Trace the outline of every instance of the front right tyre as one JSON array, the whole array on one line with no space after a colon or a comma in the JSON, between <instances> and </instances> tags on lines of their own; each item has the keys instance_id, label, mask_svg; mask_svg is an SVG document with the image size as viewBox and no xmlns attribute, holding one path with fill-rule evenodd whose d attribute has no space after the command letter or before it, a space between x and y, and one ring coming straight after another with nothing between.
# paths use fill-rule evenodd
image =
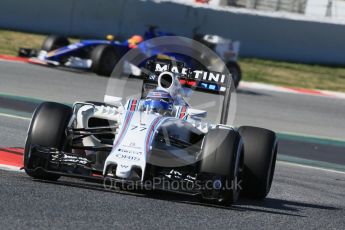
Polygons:
<instances>
[{"instance_id":1,"label":"front right tyre","mask_svg":"<svg viewBox=\"0 0 345 230\"><path fill-rule=\"evenodd\" d=\"M217 200L218 203L226 204L227 205L236 202L239 197L241 187L240 185L242 176L244 155L243 154L243 146L241 137L237 131L232 129L217 127L217 128L209 130L204 139L201 156L202 156L200 168L200 175L204 175L208 182L213 180L213 188L207 188L211 194L202 195L204 200Z\"/></svg>"},{"instance_id":2,"label":"front right tyre","mask_svg":"<svg viewBox=\"0 0 345 230\"><path fill-rule=\"evenodd\" d=\"M272 184L275 168L278 146L277 138L275 133L273 131L261 128L246 126L241 126L238 131L243 139L244 145L244 160L243 189L242 194L246 197L260 200L265 198L268 194L270 190Z\"/></svg>"}]
</instances>

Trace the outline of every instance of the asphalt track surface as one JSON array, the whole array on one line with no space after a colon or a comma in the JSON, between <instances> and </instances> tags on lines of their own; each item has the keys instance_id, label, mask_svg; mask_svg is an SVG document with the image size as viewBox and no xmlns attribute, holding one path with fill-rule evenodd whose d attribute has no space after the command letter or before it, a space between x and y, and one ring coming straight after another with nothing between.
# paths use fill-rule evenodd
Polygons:
<instances>
[{"instance_id":1,"label":"asphalt track surface","mask_svg":"<svg viewBox=\"0 0 345 230\"><path fill-rule=\"evenodd\" d=\"M230 207L202 204L195 198L165 193L137 193L105 190L102 185L96 185L73 179L63 178L56 182L33 181L23 173L19 172L0 171L0 202L1 206L0 221L2 229L127 229L283 229L344 229L345 223L345 202L344 198L345 176L341 174L287 165L278 163L272 189L268 197L264 201L242 200Z\"/></svg>"},{"instance_id":2,"label":"asphalt track surface","mask_svg":"<svg viewBox=\"0 0 345 230\"><path fill-rule=\"evenodd\" d=\"M21 172L12 172L0 170L0 217L1 229L21 229L25 227L31 229L69 229L73 228L128 229L156 228L223 229L235 228L246 229L294 229L299 228L316 229L345 229L345 174L328 170L323 170L279 162L276 168L276 173L270 195L263 201L255 201L242 199L239 203L230 207L200 204L197 199L164 193L133 193L106 190L100 185L95 186L80 180L62 178L56 183L32 180ZM238 95L238 111L236 123L264 126L278 131L299 132L305 134L327 136L333 138L344 139L345 123L344 125L345 102L341 100L307 96L258 91L242 89ZM76 100L102 100L108 79L88 73L80 73L23 64L0 62L0 93L71 103ZM0 146L23 147L29 119L0 115ZM329 161L339 163L344 159L338 146L318 145L318 149L325 148L317 154L312 154L315 144L300 143L299 151L304 149L304 154L310 154L312 159L330 159L325 154L335 158ZM0 99L0 107L14 110L18 107L29 114L32 109L32 101L18 105L18 100L15 109ZM298 146L294 140L290 144L287 139L286 146ZM286 149L278 151L290 153L297 148Z\"/></svg>"}]
</instances>

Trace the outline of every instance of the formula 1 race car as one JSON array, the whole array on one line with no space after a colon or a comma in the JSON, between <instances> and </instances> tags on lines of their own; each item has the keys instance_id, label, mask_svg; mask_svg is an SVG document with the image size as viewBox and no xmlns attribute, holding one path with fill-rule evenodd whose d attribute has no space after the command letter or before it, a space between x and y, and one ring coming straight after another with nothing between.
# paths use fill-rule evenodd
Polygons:
<instances>
[{"instance_id":1,"label":"formula 1 race car","mask_svg":"<svg viewBox=\"0 0 345 230\"><path fill-rule=\"evenodd\" d=\"M47 180L56 180L61 176L80 178L103 182L107 186L120 185L116 188L128 189L127 185L136 185L135 189L147 189L164 190L201 197L203 201L209 201L226 204L234 203L241 194L256 199L264 199L269 192L273 179L278 145L275 132L265 129L247 126L236 128L226 125L230 100L230 76L221 73L192 70L181 63L152 60L145 65L151 74L143 74L141 79L136 79L142 83L142 96L137 98L129 98L123 105L121 97L105 96L104 103L96 102L76 102L73 107L53 102L45 102L38 106L33 115L26 142L24 156L24 168L26 173L33 178ZM187 100L195 91L208 98L212 95L218 96L224 99L221 103L220 124L213 124L207 121L208 111L193 108ZM175 74L174 68L180 69L182 74Z\"/></svg>"},{"instance_id":2,"label":"formula 1 race car","mask_svg":"<svg viewBox=\"0 0 345 230\"><path fill-rule=\"evenodd\" d=\"M52 35L48 36L43 43L41 50L36 50L25 48L20 48L18 55L24 57L32 57L34 63L38 63L84 69L88 69L100 75L109 77L114 67L121 57L132 48L137 48L141 50L145 53L146 48L139 43L153 38L165 36L174 36L174 34L166 32L158 31L155 26L149 26L143 36L138 35L134 35L122 42L114 40L114 36L108 35L106 40L84 40L71 44L67 38L62 36ZM241 71L240 67L237 63L238 54L240 45L238 41L233 41L214 35L194 34L193 39L209 47L221 57L232 75L236 88L241 80ZM203 68L192 62L190 57L184 57L174 54L169 54L170 58L187 63L194 69ZM160 50L156 50L156 55L161 54Z\"/></svg>"},{"instance_id":3,"label":"formula 1 race car","mask_svg":"<svg viewBox=\"0 0 345 230\"><path fill-rule=\"evenodd\" d=\"M56 66L63 66L84 69L88 69L100 75L106 76L110 76L111 73L119 59L129 50L136 47L143 39L140 35L135 35L122 42L116 41L112 35L108 35L106 40L84 40L71 44L68 38L62 36L50 35L43 42L41 50L35 50L24 48L20 48L18 55L21 56L34 58L35 62L40 61L45 64Z\"/></svg>"}]
</instances>

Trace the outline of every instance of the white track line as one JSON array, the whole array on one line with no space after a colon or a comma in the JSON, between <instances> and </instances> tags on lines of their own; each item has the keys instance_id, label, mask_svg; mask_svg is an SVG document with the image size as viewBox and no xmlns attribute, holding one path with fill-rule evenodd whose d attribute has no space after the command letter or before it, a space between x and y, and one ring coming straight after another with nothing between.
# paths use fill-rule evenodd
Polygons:
<instances>
[{"instance_id":1,"label":"white track line","mask_svg":"<svg viewBox=\"0 0 345 230\"><path fill-rule=\"evenodd\" d=\"M328 169L320 167L313 166L307 165L296 163L289 162L277 160L277 163L282 164L298 167L307 168L309 169L320 170L328 172L343 174L345 174L345 172L332 169Z\"/></svg>"},{"instance_id":2,"label":"white track line","mask_svg":"<svg viewBox=\"0 0 345 230\"><path fill-rule=\"evenodd\" d=\"M254 89L261 90L278 92L285 93L297 94L302 95L306 95L324 97L341 99L345 99L345 93L341 92L332 91L324 90L310 89L296 88L292 87L292 88L281 86L277 86L264 83L252 82L241 81L240 84L240 88L247 89Z\"/></svg>"},{"instance_id":3,"label":"white track line","mask_svg":"<svg viewBox=\"0 0 345 230\"><path fill-rule=\"evenodd\" d=\"M19 119L26 120L30 121L32 119L27 117L17 115L13 115L4 113L0 113L0 116L11 118Z\"/></svg>"},{"instance_id":4,"label":"white track line","mask_svg":"<svg viewBox=\"0 0 345 230\"><path fill-rule=\"evenodd\" d=\"M0 169L2 170L11 171L20 172L24 172L22 169L21 171L19 167L12 166L1 164L0 165Z\"/></svg>"}]
</instances>

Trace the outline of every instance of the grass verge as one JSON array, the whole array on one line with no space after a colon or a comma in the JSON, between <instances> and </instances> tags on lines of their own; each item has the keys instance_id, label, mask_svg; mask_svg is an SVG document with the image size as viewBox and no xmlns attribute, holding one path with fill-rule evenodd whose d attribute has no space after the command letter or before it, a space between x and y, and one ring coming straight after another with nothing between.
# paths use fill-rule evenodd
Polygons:
<instances>
[{"instance_id":1,"label":"grass verge","mask_svg":"<svg viewBox=\"0 0 345 230\"><path fill-rule=\"evenodd\" d=\"M29 48L40 49L44 40L47 36L47 35L36 34L20 32L5 30L0 30L0 54L13 55L17 55L19 48ZM78 41L77 39L73 38L69 41L74 42Z\"/></svg>"},{"instance_id":2,"label":"grass verge","mask_svg":"<svg viewBox=\"0 0 345 230\"><path fill-rule=\"evenodd\" d=\"M243 80L248 81L259 82L282 86L296 87L303 88L328 90L345 92L345 67L332 67L313 65L291 63L285 62L256 59L240 58L239 63L243 72ZM40 48L46 35L42 35L4 30L0 30L0 54L17 55L18 50L20 47L31 48ZM78 41L75 39L70 40L73 42Z\"/></svg>"},{"instance_id":3,"label":"grass verge","mask_svg":"<svg viewBox=\"0 0 345 230\"><path fill-rule=\"evenodd\" d=\"M260 82L283 86L326 90L339 91L345 92L345 67L333 67L292 63L266 60L254 59L241 59L239 62L243 72L243 79L247 81Z\"/></svg>"},{"instance_id":4,"label":"grass verge","mask_svg":"<svg viewBox=\"0 0 345 230\"><path fill-rule=\"evenodd\" d=\"M0 30L0 54L13 55L17 55L19 47L29 48L33 48L38 49L41 47L42 43L46 36L44 35L33 34L4 30Z\"/></svg>"}]
</instances>

